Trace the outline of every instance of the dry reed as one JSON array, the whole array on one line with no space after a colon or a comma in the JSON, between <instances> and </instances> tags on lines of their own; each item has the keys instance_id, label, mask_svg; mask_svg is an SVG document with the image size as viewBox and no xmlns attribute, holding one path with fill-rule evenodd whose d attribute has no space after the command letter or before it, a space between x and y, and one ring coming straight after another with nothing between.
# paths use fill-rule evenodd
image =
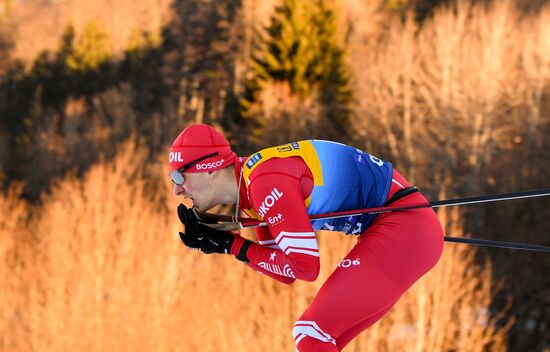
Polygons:
<instances>
[{"instance_id":1,"label":"dry reed","mask_svg":"<svg viewBox=\"0 0 550 352\"><path fill-rule=\"evenodd\" d=\"M293 351L291 328L320 285L352 245L354 239L326 233L319 234L323 272L317 282L283 286L256 273L227 256L204 256L184 249L177 236L179 225L173 211L177 203L169 194L151 195L143 173L144 152L129 142L112 162L99 162L81 179L72 174L60 181L37 209L20 200L17 187L0 196L0 351L127 351L248 351L251 340L257 351ZM430 185L429 166L458 169L464 161L477 171L492 158L491 149L527 128L527 137L540 144L539 127L547 121L542 109L550 75L550 5L531 17L522 17L508 0L490 6L474 5L461 1L456 8L441 9L420 28L411 20L397 21L377 31L368 29L352 33L350 64L354 70L357 104L354 131L361 140L379 141L383 137L393 157L406 167L402 170L410 178ZM463 245L446 245L441 263L408 292L389 315L350 344L346 351L504 351L509 321L500 326L487 309L493 294L490 263L480 267L474 259L475 252ZM462 233L458 214L440 214L450 234ZM521 105L526 105L530 113L516 118Z\"/></svg>"},{"instance_id":2,"label":"dry reed","mask_svg":"<svg viewBox=\"0 0 550 352\"><path fill-rule=\"evenodd\" d=\"M547 104L543 97L550 81L550 5L546 5L538 13L522 14L512 1L474 2L459 0L435 11L434 16L418 26L411 15L405 20L391 18L388 25L377 33L351 34L349 44L350 51L349 64L353 72L354 88L357 105L353 128L356 141L371 150L384 145L391 159L400 163L401 169L413 182L432 183L433 170L467 170L466 186L474 189L484 182L482 170L492 162L499 148L516 138L517 143L528 142L517 136L527 136L528 140L542 141L541 127L549 123L543 112Z\"/></svg>"},{"instance_id":3,"label":"dry reed","mask_svg":"<svg viewBox=\"0 0 550 352\"><path fill-rule=\"evenodd\" d=\"M56 184L28 223L26 206L15 191L0 199L2 210L13 215L3 219L0 233L2 241L2 270L11 274L2 276L1 321L0 350L11 351L249 351L251 343L257 351L293 351L291 327L324 280L354 243L354 239L331 233L319 233L322 262L321 278L314 283L300 282L288 287L258 274L228 256L205 255L184 249L177 236L179 226L174 211L176 203L168 194L150 195L143 175L145 152L129 141L111 162L99 162L81 179L71 174ZM473 251L461 246L450 246L436 270L425 277L386 318L350 345L347 351L405 351L415 346L416 351L463 350L482 351L485 346L502 346L506 330L498 330L485 314L491 297L489 268L478 270L473 260ZM21 265L14 265L9 253L18 253ZM27 242L16 241L14 235L27 237ZM158 200L166 197L166 204Z\"/></svg>"}]
</instances>

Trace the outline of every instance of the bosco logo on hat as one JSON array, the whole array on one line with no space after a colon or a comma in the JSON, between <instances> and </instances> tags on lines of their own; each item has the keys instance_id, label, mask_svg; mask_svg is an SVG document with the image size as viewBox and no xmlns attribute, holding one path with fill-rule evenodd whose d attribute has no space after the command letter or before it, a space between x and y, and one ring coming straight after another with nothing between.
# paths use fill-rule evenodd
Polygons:
<instances>
[{"instance_id":1,"label":"bosco logo on hat","mask_svg":"<svg viewBox=\"0 0 550 352\"><path fill-rule=\"evenodd\" d=\"M174 171L184 167L185 172L191 173L215 171L231 165L236 157L236 155L231 149L229 143L223 134L214 129L213 127L205 124L192 124L183 130L173 142L169 155L170 170Z\"/></svg>"}]
</instances>

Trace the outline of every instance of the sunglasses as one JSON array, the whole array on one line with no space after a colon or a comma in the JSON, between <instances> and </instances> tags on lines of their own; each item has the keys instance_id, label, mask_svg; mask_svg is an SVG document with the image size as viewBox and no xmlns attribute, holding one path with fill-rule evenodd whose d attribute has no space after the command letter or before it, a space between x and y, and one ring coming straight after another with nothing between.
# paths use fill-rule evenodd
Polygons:
<instances>
[{"instance_id":1,"label":"sunglasses","mask_svg":"<svg viewBox=\"0 0 550 352\"><path fill-rule=\"evenodd\" d=\"M170 177L173 183L182 186L185 180L183 174L185 171L192 167L196 164L204 160L219 155L218 151L213 153L209 154L190 162L176 170L171 171L170 173Z\"/></svg>"}]
</instances>

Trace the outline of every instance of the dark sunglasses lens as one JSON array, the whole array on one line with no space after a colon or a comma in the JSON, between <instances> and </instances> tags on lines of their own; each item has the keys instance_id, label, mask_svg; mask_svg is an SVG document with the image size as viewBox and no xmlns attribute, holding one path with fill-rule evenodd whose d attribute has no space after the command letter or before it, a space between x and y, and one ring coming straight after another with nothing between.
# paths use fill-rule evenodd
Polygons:
<instances>
[{"instance_id":1,"label":"dark sunglasses lens","mask_svg":"<svg viewBox=\"0 0 550 352\"><path fill-rule=\"evenodd\" d=\"M173 183L177 185L183 185L184 181L184 178L182 174L176 170L172 171L171 170L170 176Z\"/></svg>"}]
</instances>

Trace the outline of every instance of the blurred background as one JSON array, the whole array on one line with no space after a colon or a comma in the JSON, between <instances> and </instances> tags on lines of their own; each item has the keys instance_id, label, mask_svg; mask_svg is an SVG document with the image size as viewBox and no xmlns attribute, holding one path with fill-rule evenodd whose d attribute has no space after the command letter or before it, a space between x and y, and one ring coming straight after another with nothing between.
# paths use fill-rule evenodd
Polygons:
<instances>
[{"instance_id":1,"label":"blurred background","mask_svg":"<svg viewBox=\"0 0 550 352\"><path fill-rule=\"evenodd\" d=\"M261 148L298 139L323 138L351 144L389 161L433 200L545 188L550 187L550 2L541 0L455 1L417 0L86 0L0 0L0 351L293 351L292 325L356 239L333 233L319 233L323 273L315 283L279 284L224 256L206 256L185 249L178 238L179 225L167 172L167 148L188 123L205 122L224 130L237 151L245 156ZM389 315L350 344L345 351L550 351L550 259L547 254L446 244L442 261L407 293ZM540 198L439 210L447 235L550 245L550 199Z\"/></svg>"}]
</instances>

